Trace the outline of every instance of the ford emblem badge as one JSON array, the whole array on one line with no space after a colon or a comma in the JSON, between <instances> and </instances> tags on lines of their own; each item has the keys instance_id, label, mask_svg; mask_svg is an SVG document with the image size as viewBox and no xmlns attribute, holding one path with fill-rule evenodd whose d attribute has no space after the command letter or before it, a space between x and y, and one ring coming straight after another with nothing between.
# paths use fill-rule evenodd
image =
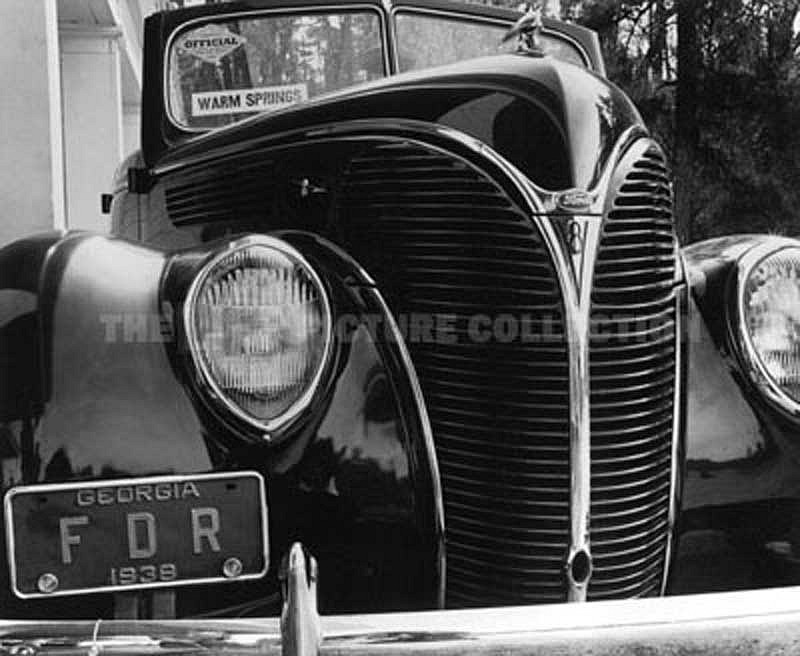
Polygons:
<instances>
[{"instance_id":1,"label":"ford emblem badge","mask_svg":"<svg viewBox=\"0 0 800 656\"><path fill-rule=\"evenodd\" d=\"M592 196L586 191L579 189L571 189L558 193L555 199L557 207L562 210L569 212L579 212L588 210L592 203Z\"/></svg>"}]
</instances>

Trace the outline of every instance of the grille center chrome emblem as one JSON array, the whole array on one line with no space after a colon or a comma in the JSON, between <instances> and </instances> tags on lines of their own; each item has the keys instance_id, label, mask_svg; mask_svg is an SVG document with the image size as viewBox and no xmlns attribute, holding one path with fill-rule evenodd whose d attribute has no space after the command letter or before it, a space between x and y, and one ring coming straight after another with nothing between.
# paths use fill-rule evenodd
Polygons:
<instances>
[{"instance_id":1,"label":"grille center chrome emblem","mask_svg":"<svg viewBox=\"0 0 800 656\"><path fill-rule=\"evenodd\" d=\"M556 227L562 249L570 265L572 277L580 299L582 288L591 272L586 270L587 264L592 258L588 257L596 248L603 217L590 215L555 216L552 222Z\"/></svg>"},{"instance_id":2,"label":"grille center chrome emblem","mask_svg":"<svg viewBox=\"0 0 800 656\"><path fill-rule=\"evenodd\" d=\"M581 189L574 188L563 191L559 193L555 196L555 203L558 209L567 212L577 212L575 213L587 212L593 203L593 198L591 194Z\"/></svg>"},{"instance_id":3,"label":"grille center chrome emblem","mask_svg":"<svg viewBox=\"0 0 800 656\"><path fill-rule=\"evenodd\" d=\"M581 220L574 218L570 218L566 224L566 243L570 254L574 256L579 255L583 253L585 239L588 225L585 219Z\"/></svg>"},{"instance_id":4,"label":"grille center chrome emblem","mask_svg":"<svg viewBox=\"0 0 800 656\"><path fill-rule=\"evenodd\" d=\"M571 265L572 278L580 300L587 276L591 276L591 271L587 271L587 263L594 258L589 257L597 247L602 219L593 206L596 200L594 195L580 188L571 188L555 194L552 198L557 213L552 221L556 226L562 251Z\"/></svg>"}]
</instances>

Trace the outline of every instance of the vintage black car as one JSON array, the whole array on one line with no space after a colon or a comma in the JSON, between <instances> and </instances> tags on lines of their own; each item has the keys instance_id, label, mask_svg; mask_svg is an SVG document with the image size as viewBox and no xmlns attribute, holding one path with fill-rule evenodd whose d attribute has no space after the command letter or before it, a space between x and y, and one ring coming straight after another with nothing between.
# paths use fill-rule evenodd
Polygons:
<instances>
[{"instance_id":1,"label":"vintage black car","mask_svg":"<svg viewBox=\"0 0 800 656\"><path fill-rule=\"evenodd\" d=\"M793 583L798 575L800 352L800 241L767 236L729 237L680 248L676 240L669 162L629 99L606 79L595 34L539 15L440 0L328 3L294 0L249 0L159 13L147 19L141 152L125 161L115 178L111 235L49 233L24 239L0 249L0 428L6 565L0 568L0 611L5 618L276 616L301 571L311 589L301 602L331 614L618 599Z\"/></svg>"}]
</instances>

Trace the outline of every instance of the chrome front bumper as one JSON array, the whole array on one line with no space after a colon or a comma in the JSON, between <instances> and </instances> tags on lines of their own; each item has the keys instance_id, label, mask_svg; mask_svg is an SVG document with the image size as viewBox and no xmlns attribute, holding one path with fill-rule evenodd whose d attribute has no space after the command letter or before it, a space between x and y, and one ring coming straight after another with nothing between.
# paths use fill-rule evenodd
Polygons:
<instances>
[{"instance_id":1,"label":"chrome front bumper","mask_svg":"<svg viewBox=\"0 0 800 656\"><path fill-rule=\"evenodd\" d=\"M767 656L796 652L800 649L800 586L747 592L724 593L667 598L468 610L323 617L320 654L413 654L417 655L508 654L538 654L639 656L643 654L754 654ZM275 618L260 620L200 621L0 622L0 651L11 656L47 655L94 656L109 652L118 655L196 653L250 656L282 653L280 620Z\"/></svg>"}]
</instances>

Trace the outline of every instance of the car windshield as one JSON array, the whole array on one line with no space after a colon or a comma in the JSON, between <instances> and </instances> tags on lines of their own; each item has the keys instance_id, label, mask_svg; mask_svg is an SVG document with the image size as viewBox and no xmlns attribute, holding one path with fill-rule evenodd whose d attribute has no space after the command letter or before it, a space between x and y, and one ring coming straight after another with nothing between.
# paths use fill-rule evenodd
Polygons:
<instances>
[{"instance_id":1,"label":"car windshield","mask_svg":"<svg viewBox=\"0 0 800 656\"><path fill-rule=\"evenodd\" d=\"M207 129L222 126L261 112L276 110L333 90L385 76L380 14L370 11L329 11L316 13L246 16L190 24L171 40L168 64L168 102L173 120L181 126L196 129Z\"/></svg>"},{"instance_id":2,"label":"car windshield","mask_svg":"<svg viewBox=\"0 0 800 656\"><path fill-rule=\"evenodd\" d=\"M442 65L473 58L514 51L518 45L514 39L502 44L502 40L510 26L505 23L490 23L442 14L429 14L413 12L400 12L396 21L400 72ZM586 68L586 62L580 51L570 41L551 33L543 33L539 39L540 46L548 55Z\"/></svg>"},{"instance_id":3,"label":"car windshield","mask_svg":"<svg viewBox=\"0 0 800 656\"><path fill-rule=\"evenodd\" d=\"M226 125L255 114L280 109L325 93L385 76L385 42L380 14L369 10L339 10L314 12L249 15L205 20L188 24L170 40L167 81L168 104L173 121L184 128L204 130ZM500 43L510 25L503 22L489 22L445 14L403 11L396 15L399 72L416 70L513 50L516 42ZM571 42L556 34L544 33L539 40L543 48L551 56L582 66L587 65L579 49Z\"/></svg>"}]
</instances>

